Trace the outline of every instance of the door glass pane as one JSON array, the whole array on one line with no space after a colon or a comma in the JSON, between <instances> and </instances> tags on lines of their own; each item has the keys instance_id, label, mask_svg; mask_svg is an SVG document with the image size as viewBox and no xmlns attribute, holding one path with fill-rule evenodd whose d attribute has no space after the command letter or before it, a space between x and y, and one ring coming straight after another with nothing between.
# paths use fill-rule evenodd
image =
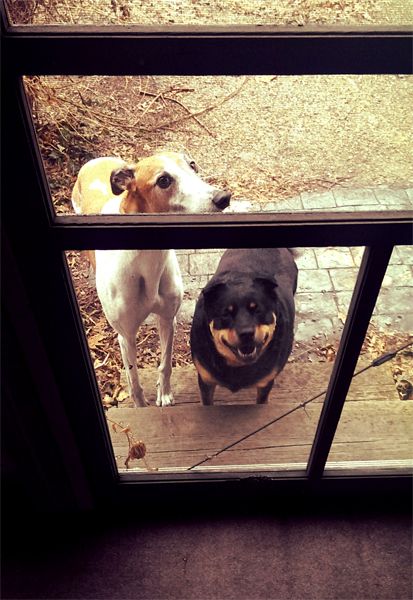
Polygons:
<instances>
[{"instance_id":1,"label":"door glass pane","mask_svg":"<svg viewBox=\"0 0 413 600\"><path fill-rule=\"evenodd\" d=\"M199 177L211 186L232 191L231 205L224 211L347 211L409 208L413 206L411 171L408 167L413 161L410 139L412 116L409 107L412 77L34 77L25 80L57 215L74 214L70 199L80 168L91 159L110 155L134 167L140 160L164 149L183 152L197 162ZM305 468L357 273L362 248L305 248L296 259L299 273L296 301L295 341L289 360L277 381L267 406L255 406L255 394L243 389L235 396L218 388L214 407L201 407L196 371L191 358L189 336L195 302L217 266L223 250L177 250L184 288L184 299L178 320L172 372L176 407L155 407L157 370L160 360L158 336L152 316L141 328L136 342L142 384L152 407L136 410L129 397L117 335L105 317L93 283L89 284L89 266L85 257L74 251L68 255L103 403L114 424L109 421L119 468L124 470L130 442L142 440L146 445L149 468L139 458L127 466L146 476L150 467L169 472L183 471L203 460L198 469L296 471ZM90 182L96 191L110 188L109 178Z\"/></svg>"},{"instance_id":2,"label":"door glass pane","mask_svg":"<svg viewBox=\"0 0 413 600\"><path fill-rule=\"evenodd\" d=\"M173 371L171 380L175 406L157 406L159 366L161 362L161 351L155 316L150 314L138 331L136 350L139 379L149 406L137 408L131 397L116 333L103 313L86 257L74 251L67 254L93 363L120 472L144 476L163 473L265 471L276 473L302 471L306 467L330 375L333 367L348 306L347 297L338 299L336 280L340 270L344 280L355 283L357 258L360 248L306 248L296 251L295 261L298 267L298 283L295 299L296 312L292 350L285 367L277 377L266 404L256 404L258 374L249 386L239 384L240 389L232 392L220 381L215 390L213 407L202 405L195 362L201 362L200 374L218 378L214 369L222 350L233 352L239 342L236 320L223 324L211 314L202 328L195 328L195 354L192 358L190 335L196 303L202 291L213 276L224 251L220 249L177 250L176 254L183 281L184 297L178 314L172 358ZM220 375L236 389L243 376L243 365L233 368L230 360ZM289 329L283 323L283 307L276 320L283 333L276 346L289 352ZM127 460L131 445L143 442L146 448L146 459ZM237 294L233 304L239 296L239 289L230 283L226 292ZM209 310L214 311L221 298L219 294L211 302ZM207 349L215 344L213 354L207 356L203 354L204 342ZM277 289L282 292L286 287L281 278ZM254 286L262 293L261 284L254 281ZM262 318L248 315L254 323ZM257 265L257 277L261 274L262 265ZM244 257L238 264L237 269L245 262ZM131 303L130 312L136 308Z\"/></svg>"},{"instance_id":3,"label":"door glass pane","mask_svg":"<svg viewBox=\"0 0 413 600\"><path fill-rule=\"evenodd\" d=\"M327 470L340 469L396 469L413 467L413 280L413 246L399 246L394 249L363 346L326 466ZM339 295L339 301L348 302L347 292L343 290ZM390 354L387 361L378 360ZM378 365L370 367L373 362L378 361Z\"/></svg>"},{"instance_id":4,"label":"door glass pane","mask_svg":"<svg viewBox=\"0 0 413 600\"><path fill-rule=\"evenodd\" d=\"M25 80L40 147L52 193L56 212L62 214L74 213L69 198L79 170L89 159L104 156L116 156L131 164L160 150L183 151L197 162L201 174L214 184L229 188L233 194L232 209L239 211L343 211L413 209L413 180L410 166L413 162L411 132L413 128L412 95L413 76L324 76L286 77L258 76L254 77L32 77Z\"/></svg>"}]
</instances>

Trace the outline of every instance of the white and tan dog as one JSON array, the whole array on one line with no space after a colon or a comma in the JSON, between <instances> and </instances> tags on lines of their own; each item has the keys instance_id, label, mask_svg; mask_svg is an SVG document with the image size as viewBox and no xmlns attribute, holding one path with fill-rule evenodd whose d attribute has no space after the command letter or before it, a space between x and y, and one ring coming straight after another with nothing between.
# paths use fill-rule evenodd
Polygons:
<instances>
[{"instance_id":1,"label":"white and tan dog","mask_svg":"<svg viewBox=\"0 0 413 600\"><path fill-rule=\"evenodd\" d=\"M170 383L172 367L172 350L176 316L182 300L183 286L177 259L174 250L98 250L89 254L95 270L97 292L107 319L117 333L131 397L137 406L148 404L139 381L136 359L136 337L139 326L151 312L157 315L161 349L156 405L167 406L174 403ZM104 157L91 160L80 169L72 194L72 203L76 214L113 214L179 212L199 213L221 211L229 205L231 193L218 190L201 179L194 163L181 154L172 152L164 152L141 160L134 167L117 158Z\"/></svg>"}]
</instances>

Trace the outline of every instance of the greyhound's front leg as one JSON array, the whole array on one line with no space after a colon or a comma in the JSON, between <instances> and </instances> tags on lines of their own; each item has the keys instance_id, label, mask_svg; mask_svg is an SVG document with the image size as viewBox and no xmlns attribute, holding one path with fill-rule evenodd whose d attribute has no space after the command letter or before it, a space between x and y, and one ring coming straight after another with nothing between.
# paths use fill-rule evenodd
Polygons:
<instances>
[{"instance_id":1,"label":"greyhound's front leg","mask_svg":"<svg viewBox=\"0 0 413 600\"><path fill-rule=\"evenodd\" d=\"M158 328L160 340L161 352L161 360L159 368L159 374L157 386L157 399L156 404L159 406L169 406L175 403L171 389L172 355L177 313L181 304L183 296L183 285L178 262L174 252L170 251L167 256L164 270L161 277L158 292L157 305L154 311L158 316Z\"/></svg>"},{"instance_id":2,"label":"greyhound's front leg","mask_svg":"<svg viewBox=\"0 0 413 600\"><path fill-rule=\"evenodd\" d=\"M157 385L157 398L156 402L157 406L169 406L174 404L173 395L171 389L172 356L173 342L176 322L176 318L165 318L161 316L158 316L158 325L161 349L161 361L158 369L159 375Z\"/></svg>"},{"instance_id":3,"label":"greyhound's front leg","mask_svg":"<svg viewBox=\"0 0 413 600\"><path fill-rule=\"evenodd\" d=\"M123 336L122 334L118 334L118 339L120 347L127 379L129 389L129 393L134 402L137 407L142 407L149 404L146 400L142 386L140 385L137 367L136 354L136 338L135 334L133 336Z\"/></svg>"}]
</instances>

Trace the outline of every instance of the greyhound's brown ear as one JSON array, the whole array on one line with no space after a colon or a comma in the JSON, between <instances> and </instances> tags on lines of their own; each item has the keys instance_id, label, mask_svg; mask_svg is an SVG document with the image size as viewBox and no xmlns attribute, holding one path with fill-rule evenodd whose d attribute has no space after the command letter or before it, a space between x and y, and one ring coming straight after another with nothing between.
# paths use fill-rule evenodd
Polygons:
<instances>
[{"instance_id":1,"label":"greyhound's brown ear","mask_svg":"<svg viewBox=\"0 0 413 600\"><path fill-rule=\"evenodd\" d=\"M133 168L128 167L125 167L112 171L110 178L111 187L113 195L118 195L127 189L130 184L135 178L135 172Z\"/></svg>"}]
</instances>

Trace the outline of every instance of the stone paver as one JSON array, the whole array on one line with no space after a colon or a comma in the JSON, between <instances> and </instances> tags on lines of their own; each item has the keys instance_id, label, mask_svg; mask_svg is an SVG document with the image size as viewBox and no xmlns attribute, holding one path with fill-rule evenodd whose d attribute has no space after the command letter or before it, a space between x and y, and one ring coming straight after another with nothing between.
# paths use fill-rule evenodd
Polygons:
<instances>
[{"instance_id":1,"label":"stone paver","mask_svg":"<svg viewBox=\"0 0 413 600\"><path fill-rule=\"evenodd\" d=\"M363 247L351 247L350 249L352 254L355 265L358 267L360 266L361 262L364 252L365 248Z\"/></svg>"},{"instance_id":2,"label":"stone paver","mask_svg":"<svg viewBox=\"0 0 413 600\"><path fill-rule=\"evenodd\" d=\"M379 189L375 190L375 194L380 204L392 208L408 208L411 206L411 202L405 190Z\"/></svg>"},{"instance_id":3,"label":"stone paver","mask_svg":"<svg viewBox=\"0 0 413 600\"><path fill-rule=\"evenodd\" d=\"M352 295L352 291L341 291L335 293L335 298L337 306L338 311L340 315L345 315L347 314L351 299Z\"/></svg>"},{"instance_id":4,"label":"stone paver","mask_svg":"<svg viewBox=\"0 0 413 600\"><path fill-rule=\"evenodd\" d=\"M369 189L338 189L333 191L333 195L336 201L337 206L339 207L346 206L344 207L354 206L377 205L377 199L375 195L373 190Z\"/></svg>"},{"instance_id":5,"label":"stone paver","mask_svg":"<svg viewBox=\"0 0 413 600\"><path fill-rule=\"evenodd\" d=\"M337 314L337 308L334 292L328 292L323 294L317 293L305 293L297 292L295 299L297 312L305 320L314 318L315 315L320 318L330 318Z\"/></svg>"},{"instance_id":6,"label":"stone paver","mask_svg":"<svg viewBox=\"0 0 413 600\"><path fill-rule=\"evenodd\" d=\"M300 342L304 342L319 336L321 333L327 338L336 334L336 329L331 319L327 318L319 318L317 319L309 319L302 321L297 319L295 331L295 341Z\"/></svg>"},{"instance_id":7,"label":"stone paver","mask_svg":"<svg viewBox=\"0 0 413 600\"><path fill-rule=\"evenodd\" d=\"M312 269L317 269L318 265L317 266L317 261L314 250L310 248L306 249L297 249L298 255L296 258L296 263L299 270Z\"/></svg>"},{"instance_id":8,"label":"stone paver","mask_svg":"<svg viewBox=\"0 0 413 600\"><path fill-rule=\"evenodd\" d=\"M390 287L388 288L399 287L413 287L413 271L411 265L393 265L389 264L386 274L383 281L383 288Z\"/></svg>"},{"instance_id":9,"label":"stone paver","mask_svg":"<svg viewBox=\"0 0 413 600\"><path fill-rule=\"evenodd\" d=\"M332 283L328 271L325 269L307 269L299 272L298 288L300 291L313 292L325 292L333 290Z\"/></svg>"},{"instance_id":10,"label":"stone paver","mask_svg":"<svg viewBox=\"0 0 413 600\"><path fill-rule=\"evenodd\" d=\"M334 196L332 192L316 193L318 192L309 192L311 193L303 192L301 196L304 208L307 209L329 209L337 207Z\"/></svg>"},{"instance_id":11,"label":"stone paver","mask_svg":"<svg viewBox=\"0 0 413 600\"><path fill-rule=\"evenodd\" d=\"M287 199L283 199L276 203L275 202L271 202L263 204L262 209L265 211L274 211L278 212L283 211L287 212L299 210L303 210L304 208L303 202L300 195L296 197Z\"/></svg>"},{"instance_id":12,"label":"stone paver","mask_svg":"<svg viewBox=\"0 0 413 600\"><path fill-rule=\"evenodd\" d=\"M189 273L192 275L205 275L203 274L211 275L214 273L217 267L221 254L217 252L211 251L212 252L199 254L195 253L189 256Z\"/></svg>"},{"instance_id":13,"label":"stone paver","mask_svg":"<svg viewBox=\"0 0 413 600\"><path fill-rule=\"evenodd\" d=\"M356 280L358 272L358 269L354 268L336 268L334 269L329 269L329 273L332 280L333 286L335 291L353 290Z\"/></svg>"},{"instance_id":14,"label":"stone paver","mask_svg":"<svg viewBox=\"0 0 413 600\"><path fill-rule=\"evenodd\" d=\"M337 336L341 332L347 313L364 251L364 247L329 247L298 249L296 260L299 271L298 287L296 297L296 341L306 341L321 337ZM259 210L277 212L296 212L312 210L356 211L363 210L411 210L413 216L413 188L403 189L392 189L382 186L378 188L355 189L339 188L321 193L310 192L276 202L254 203L239 198L233 205L234 211ZM373 316L373 323L381 330L387 332L413 333L413 246L399 246L394 249ZM178 320L182 322L191 322L197 297L214 272L222 253L223 249L205 250L181 250L177 252L185 287L184 300Z\"/></svg>"},{"instance_id":15,"label":"stone paver","mask_svg":"<svg viewBox=\"0 0 413 600\"><path fill-rule=\"evenodd\" d=\"M405 264L413 265L413 251L411 246L409 247L404 247L400 246L395 248L396 251L402 262Z\"/></svg>"},{"instance_id":16,"label":"stone paver","mask_svg":"<svg viewBox=\"0 0 413 600\"><path fill-rule=\"evenodd\" d=\"M329 247L325 248L317 248L315 251L318 265L320 269L327 269L337 267L341 268L354 266L354 261L350 249L345 247L338 247L334 248Z\"/></svg>"}]
</instances>

